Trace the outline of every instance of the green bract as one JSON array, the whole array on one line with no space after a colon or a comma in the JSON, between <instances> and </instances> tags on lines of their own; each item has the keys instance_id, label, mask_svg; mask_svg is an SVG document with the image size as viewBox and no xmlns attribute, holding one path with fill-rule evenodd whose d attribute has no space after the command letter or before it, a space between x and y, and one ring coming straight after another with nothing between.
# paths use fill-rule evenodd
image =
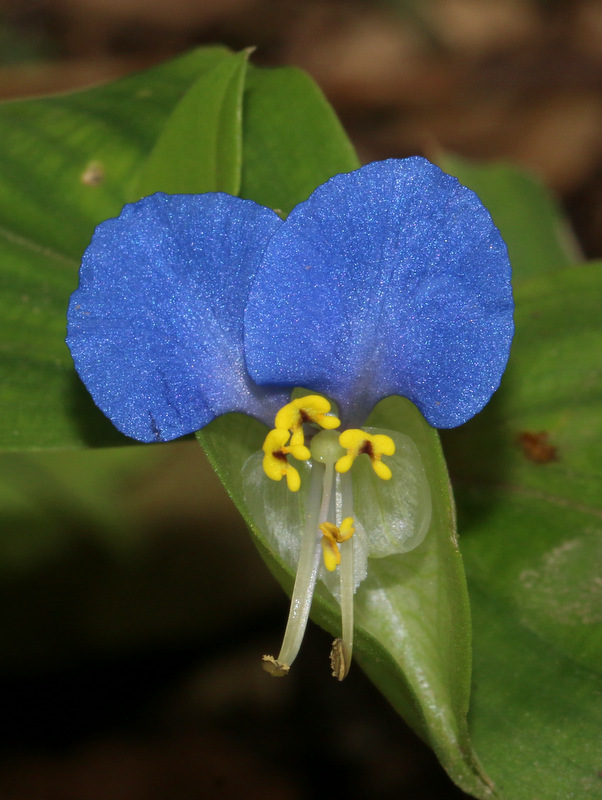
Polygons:
<instances>
[{"instance_id":1,"label":"green bract","mask_svg":"<svg viewBox=\"0 0 602 800\"><path fill-rule=\"evenodd\" d=\"M353 536L355 591L367 575L367 558L380 558L410 551L422 543L430 525L432 509L429 485L418 449L410 438L396 431L367 428L368 433L389 435L397 445L395 455L388 457L387 462L393 473L392 479L384 483L374 474L367 456L360 456L352 471L352 503L356 532ZM311 497L313 472L322 468L315 457L312 443L312 462L296 463L301 475L301 488L297 493L288 491L284 482L267 481L262 466L262 454L258 453L250 457L243 467L242 479L246 505L257 527L262 530L269 545L292 571L298 563L305 520L309 510L321 497ZM318 576L336 599L340 599L338 575L326 571L322 565ZM334 433L327 431L317 434L316 438Z\"/></svg>"}]
</instances>

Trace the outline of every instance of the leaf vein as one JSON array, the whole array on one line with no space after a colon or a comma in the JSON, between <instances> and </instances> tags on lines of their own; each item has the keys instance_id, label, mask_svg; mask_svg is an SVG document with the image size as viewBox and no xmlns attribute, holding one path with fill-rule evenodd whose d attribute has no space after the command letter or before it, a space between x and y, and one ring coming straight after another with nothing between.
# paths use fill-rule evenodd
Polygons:
<instances>
[{"instance_id":1,"label":"leaf vein","mask_svg":"<svg viewBox=\"0 0 602 800\"><path fill-rule=\"evenodd\" d=\"M77 266L78 262L71 258L55 251L51 248L36 243L29 239L0 226L0 236L10 243L26 249L37 254L50 258L60 263L71 266Z\"/></svg>"}]
</instances>

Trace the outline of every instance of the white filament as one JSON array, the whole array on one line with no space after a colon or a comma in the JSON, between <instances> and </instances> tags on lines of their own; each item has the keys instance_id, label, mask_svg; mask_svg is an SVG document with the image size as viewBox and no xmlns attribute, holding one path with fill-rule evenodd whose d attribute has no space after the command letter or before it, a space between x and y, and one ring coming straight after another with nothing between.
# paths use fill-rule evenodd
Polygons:
<instances>
[{"instance_id":1,"label":"white filament","mask_svg":"<svg viewBox=\"0 0 602 800\"><path fill-rule=\"evenodd\" d=\"M307 625L321 558L321 540L322 536L319 525L328 519L331 502L334 477L334 462L325 465L313 464L309 493L307 501L305 523L299 559L286 628L281 649L276 661L286 672L293 662L299 651Z\"/></svg>"},{"instance_id":2,"label":"white filament","mask_svg":"<svg viewBox=\"0 0 602 800\"><path fill-rule=\"evenodd\" d=\"M341 560L339 568L340 601L341 617L341 652L343 663L342 669L337 671L337 677L341 681L348 673L352 657L354 625L354 599L355 583L354 560L354 537L340 544ZM337 512L337 527L342 524L343 519L353 516L352 478L348 472L337 476L336 500Z\"/></svg>"}]
</instances>

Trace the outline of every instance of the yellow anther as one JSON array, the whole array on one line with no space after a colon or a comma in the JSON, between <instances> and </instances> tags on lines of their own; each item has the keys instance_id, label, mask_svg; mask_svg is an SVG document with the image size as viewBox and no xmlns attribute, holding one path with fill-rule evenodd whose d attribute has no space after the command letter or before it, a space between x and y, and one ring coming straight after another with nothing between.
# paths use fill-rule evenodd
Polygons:
<instances>
[{"instance_id":1,"label":"yellow anther","mask_svg":"<svg viewBox=\"0 0 602 800\"><path fill-rule=\"evenodd\" d=\"M327 415L331 408L330 402L322 396L316 395L311 395L293 400L280 409L275 418L275 429L291 431L291 446L304 445L303 423L314 423L325 429L334 429L340 427L340 421L336 416Z\"/></svg>"},{"instance_id":2,"label":"yellow anther","mask_svg":"<svg viewBox=\"0 0 602 800\"><path fill-rule=\"evenodd\" d=\"M363 430L355 429L349 429L340 434L339 440L340 445L347 450L347 454L338 459L334 468L340 473L345 473L350 469L355 459L360 455L365 453L370 457L373 468L378 477L384 480L388 480L393 476L390 468L381 461L383 455L390 456L395 453L395 445L391 437L383 434L372 435Z\"/></svg>"},{"instance_id":3,"label":"yellow anther","mask_svg":"<svg viewBox=\"0 0 602 800\"><path fill-rule=\"evenodd\" d=\"M274 429L269 432L264 442L263 447L264 456L263 461L263 469L267 476L273 480L279 481L286 476L288 489L294 492L298 491L300 487L300 476L298 470L289 463L287 457L288 453L298 460L306 460L310 458L311 454L308 448L301 444L299 445L287 444L290 434L287 430Z\"/></svg>"},{"instance_id":4,"label":"yellow anther","mask_svg":"<svg viewBox=\"0 0 602 800\"><path fill-rule=\"evenodd\" d=\"M347 517L342 522L340 528L331 523L327 522L320 524L320 529L323 535L321 542L325 567L329 571L334 571L341 561L341 555L338 545L350 539L355 531L353 517Z\"/></svg>"}]
</instances>

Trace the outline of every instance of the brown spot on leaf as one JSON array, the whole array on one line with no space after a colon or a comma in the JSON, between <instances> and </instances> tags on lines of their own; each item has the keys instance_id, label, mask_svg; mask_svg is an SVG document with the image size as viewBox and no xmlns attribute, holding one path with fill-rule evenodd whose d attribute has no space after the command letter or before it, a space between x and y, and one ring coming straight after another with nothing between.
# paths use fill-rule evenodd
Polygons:
<instances>
[{"instance_id":1,"label":"brown spot on leaf","mask_svg":"<svg viewBox=\"0 0 602 800\"><path fill-rule=\"evenodd\" d=\"M557 448L548 441L548 433L544 431L538 432L522 431L518 436L518 442L526 458L535 463L542 464L553 462L558 460Z\"/></svg>"}]
</instances>

